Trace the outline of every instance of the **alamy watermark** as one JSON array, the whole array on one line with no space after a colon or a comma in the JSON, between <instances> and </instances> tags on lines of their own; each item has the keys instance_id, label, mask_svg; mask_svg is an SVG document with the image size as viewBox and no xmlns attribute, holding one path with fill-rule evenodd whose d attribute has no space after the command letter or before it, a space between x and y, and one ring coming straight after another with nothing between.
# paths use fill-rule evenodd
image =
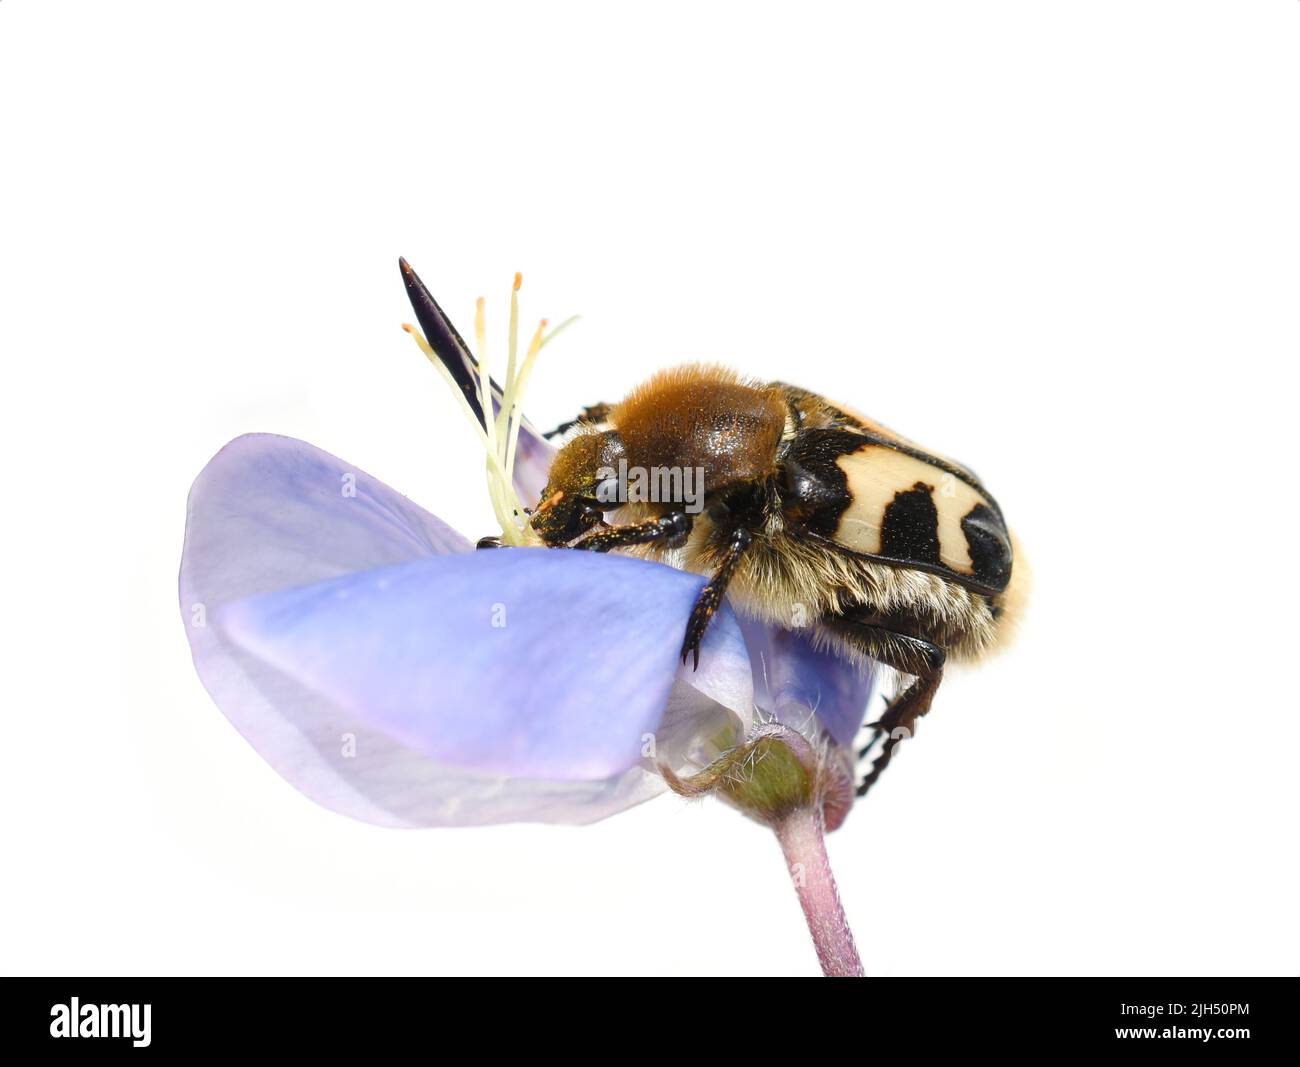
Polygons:
<instances>
[{"instance_id":1,"label":"alamy watermark","mask_svg":"<svg viewBox=\"0 0 1300 1067\"><path fill-rule=\"evenodd\" d=\"M50 1010L51 1019L49 1031L52 1038L130 1038L134 1047L148 1047L151 1041L151 1004L81 1004L78 997L71 997L69 1003L54 1004Z\"/></svg>"},{"instance_id":2,"label":"alamy watermark","mask_svg":"<svg viewBox=\"0 0 1300 1067\"><path fill-rule=\"evenodd\" d=\"M630 467L625 459L619 459L617 468L601 467L597 473L596 498L598 502L612 504L635 503L680 503L687 514L699 514L704 508L704 467Z\"/></svg>"}]
</instances>

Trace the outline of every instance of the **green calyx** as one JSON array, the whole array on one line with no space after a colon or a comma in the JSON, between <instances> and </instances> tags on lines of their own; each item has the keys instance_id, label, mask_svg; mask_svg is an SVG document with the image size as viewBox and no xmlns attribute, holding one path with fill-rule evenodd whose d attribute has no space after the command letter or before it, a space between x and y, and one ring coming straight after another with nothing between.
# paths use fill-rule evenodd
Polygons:
<instances>
[{"instance_id":1,"label":"green calyx","mask_svg":"<svg viewBox=\"0 0 1300 1067\"><path fill-rule=\"evenodd\" d=\"M814 791L814 776L803 764L794 750L782 738L759 738L747 747L749 751L735 768L719 782L719 788L728 800L743 811L765 822L778 821L797 808L807 807L812 803Z\"/></svg>"},{"instance_id":2,"label":"green calyx","mask_svg":"<svg viewBox=\"0 0 1300 1067\"><path fill-rule=\"evenodd\" d=\"M725 753L697 775L681 779L665 767L660 767L670 787L680 795L696 797L715 791L731 804L755 820L774 825L781 822L793 811L808 808L816 802L818 789L815 757L807 743L788 730L758 735Z\"/></svg>"}]
</instances>

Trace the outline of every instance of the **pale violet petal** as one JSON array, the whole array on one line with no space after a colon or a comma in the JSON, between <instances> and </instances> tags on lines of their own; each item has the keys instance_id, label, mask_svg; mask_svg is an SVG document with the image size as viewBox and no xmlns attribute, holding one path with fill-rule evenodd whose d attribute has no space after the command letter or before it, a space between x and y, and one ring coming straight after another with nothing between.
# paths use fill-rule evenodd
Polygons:
<instances>
[{"instance_id":1,"label":"pale violet petal","mask_svg":"<svg viewBox=\"0 0 1300 1067\"><path fill-rule=\"evenodd\" d=\"M470 543L451 528L364 471L305 442L269 434L250 434L231 441L205 467L191 488L180 582L184 610L201 603L210 610L225 602L341 575L445 553L469 551Z\"/></svg>"},{"instance_id":2,"label":"pale violet petal","mask_svg":"<svg viewBox=\"0 0 1300 1067\"><path fill-rule=\"evenodd\" d=\"M871 667L854 665L830 650L816 648L807 631L784 629L743 617L741 624L752 659L755 700L759 708L785 724L812 738L817 723L840 745L851 746L862 723L877 680L877 671Z\"/></svg>"},{"instance_id":3,"label":"pale violet petal","mask_svg":"<svg viewBox=\"0 0 1300 1067\"><path fill-rule=\"evenodd\" d=\"M361 716L399 742L437 761L489 773L564 780L591 780L617 774L637 764L663 717L678 666L682 627L704 582L700 577L642 560L545 549L499 549L433 558L349 575L228 605L218 620L239 646ZM715 619L715 645L741 641L733 621Z\"/></svg>"},{"instance_id":4,"label":"pale violet petal","mask_svg":"<svg viewBox=\"0 0 1300 1067\"><path fill-rule=\"evenodd\" d=\"M472 825L510 821L586 823L614 813L664 791L651 761L596 781L553 781L489 774L432 761L232 643L210 617L226 602L269 591L466 548L468 543L444 524L355 467L305 443L272 435L249 435L224 447L199 477L191 494L180 585L182 611L198 671L209 692L234 724L285 778L322 805L364 820L392 826ZM695 743L690 724L697 721L713 734L744 728L752 702L747 670L741 670L734 621L709 634L699 674L679 669L662 732L671 731L658 756L677 766L681 737ZM722 699L737 720L735 725L696 684Z\"/></svg>"}]
</instances>

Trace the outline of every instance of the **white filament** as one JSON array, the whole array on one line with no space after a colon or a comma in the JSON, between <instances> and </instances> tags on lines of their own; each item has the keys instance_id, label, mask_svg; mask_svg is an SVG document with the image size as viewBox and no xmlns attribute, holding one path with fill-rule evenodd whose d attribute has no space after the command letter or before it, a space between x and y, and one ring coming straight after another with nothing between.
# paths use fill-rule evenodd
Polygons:
<instances>
[{"instance_id":1,"label":"white filament","mask_svg":"<svg viewBox=\"0 0 1300 1067\"><path fill-rule=\"evenodd\" d=\"M575 320L576 316L566 320L549 333L545 333L546 319L539 323L521 364L517 363L518 341L518 293L522 276L516 274L511 294L508 358L501 408L494 419L486 415L492 411L492 395L486 336L485 303L481 297L476 304L475 326L477 354L478 394L486 424L481 424L452 375L420 332L409 324L402 325L452 390L463 412L474 426L485 449L488 492L501 532L501 543L515 546L538 545L541 540L528 522L529 513L519 498L513 479L518 439L523 419L522 399L537 356L547 343Z\"/></svg>"}]
</instances>

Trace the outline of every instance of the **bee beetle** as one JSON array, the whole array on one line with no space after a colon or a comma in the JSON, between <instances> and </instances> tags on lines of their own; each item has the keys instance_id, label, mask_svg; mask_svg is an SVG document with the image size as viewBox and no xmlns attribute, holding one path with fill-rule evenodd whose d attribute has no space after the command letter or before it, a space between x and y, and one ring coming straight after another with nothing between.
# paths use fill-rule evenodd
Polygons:
<instances>
[{"instance_id":1,"label":"bee beetle","mask_svg":"<svg viewBox=\"0 0 1300 1067\"><path fill-rule=\"evenodd\" d=\"M857 792L864 795L889 763L895 748L930 708L948 661L974 660L995 647L1007 631L1021 592L1011 536L998 503L971 470L919 446L845 406L786 383L754 381L721 366L694 364L660 371L618 403L594 405L549 435L565 435L530 523L545 545L600 552L628 549L708 576L685 629L681 656L698 662L701 638L725 594L745 614L781 627L811 626L814 641L856 661L873 660L912 678L877 722L864 756L881 735L886 739ZM700 490L689 508L675 493L620 493L628 471L647 472L650 485L684 486L696 476ZM406 280L423 327L459 338L412 273ZM462 343L453 360L471 392L465 364L474 365Z\"/></svg>"}]
</instances>

